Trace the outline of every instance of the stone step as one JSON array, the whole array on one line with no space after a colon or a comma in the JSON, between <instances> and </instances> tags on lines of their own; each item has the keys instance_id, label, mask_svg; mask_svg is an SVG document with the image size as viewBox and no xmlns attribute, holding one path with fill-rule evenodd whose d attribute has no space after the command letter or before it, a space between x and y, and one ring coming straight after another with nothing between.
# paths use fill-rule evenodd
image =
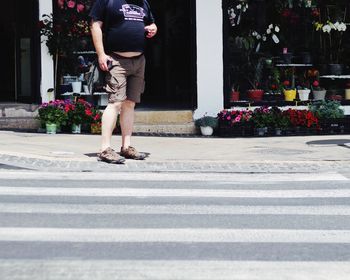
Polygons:
<instances>
[{"instance_id":1,"label":"stone step","mask_svg":"<svg viewBox=\"0 0 350 280\"><path fill-rule=\"evenodd\" d=\"M135 113L135 123L140 124L150 124L154 125L161 124L187 124L193 122L193 112L189 110L136 110Z\"/></svg>"},{"instance_id":2,"label":"stone step","mask_svg":"<svg viewBox=\"0 0 350 280\"><path fill-rule=\"evenodd\" d=\"M137 110L135 113L135 121L134 132L137 133L184 134L196 134L196 129L193 120L193 112L189 110ZM0 129L13 130L38 130L40 123L35 117L38 113L36 111L38 107L37 105L25 104L12 104L2 103L0 106Z\"/></svg>"},{"instance_id":3,"label":"stone step","mask_svg":"<svg viewBox=\"0 0 350 280\"><path fill-rule=\"evenodd\" d=\"M194 123L177 124L179 123L174 124L168 123L170 124L144 124L136 123L134 126L134 133L159 134L196 134L196 128L194 124Z\"/></svg>"}]
</instances>

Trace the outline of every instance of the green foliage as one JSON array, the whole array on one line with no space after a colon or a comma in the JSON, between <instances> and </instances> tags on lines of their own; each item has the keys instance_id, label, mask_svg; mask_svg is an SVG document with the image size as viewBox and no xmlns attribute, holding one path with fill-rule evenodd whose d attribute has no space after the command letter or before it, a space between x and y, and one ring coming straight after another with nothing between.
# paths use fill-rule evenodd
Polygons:
<instances>
[{"instance_id":1,"label":"green foliage","mask_svg":"<svg viewBox=\"0 0 350 280\"><path fill-rule=\"evenodd\" d=\"M38 113L38 118L41 122L43 124L47 123L50 124L65 125L67 120L67 114L60 108L59 108L52 104L48 104L47 106L39 108Z\"/></svg>"},{"instance_id":2,"label":"green foliage","mask_svg":"<svg viewBox=\"0 0 350 280\"><path fill-rule=\"evenodd\" d=\"M340 108L341 104L337 101L319 101L310 105L310 111L312 111L318 118L323 119L343 118L344 116L344 110Z\"/></svg>"},{"instance_id":3,"label":"green foliage","mask_svg":"<svg viewBox=\"0 0 350 280\"><path fill-rule=\"evenodd\" d=\"M205 116L201 118L196 120L195 123L196 126L199 127L203 126L201 127L209 126L213 128L216 128L218 125L218 119L215 117L207 116Z\"/></svg>"}]
</instances>

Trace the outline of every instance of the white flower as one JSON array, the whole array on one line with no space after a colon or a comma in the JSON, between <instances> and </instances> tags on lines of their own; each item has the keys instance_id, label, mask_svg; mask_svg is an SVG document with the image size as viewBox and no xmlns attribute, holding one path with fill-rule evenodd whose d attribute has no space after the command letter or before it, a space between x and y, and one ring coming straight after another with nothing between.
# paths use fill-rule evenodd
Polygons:
<instances>
[{"instance_id":1,"label":"white flower","mask_svg":"<svg viewBox=\"0 0 350 280\"><path fill-rule=\"evenodd\" d=\"M271 29L267 29L266 33L269 34L271 34L272 30L271 32Z\"/></svg>"},{"instance_id":2,"label":"white flower","mask_svg":"<svg viewBox=\"0 0 350 280\"><path fill-rule=\"evenodd\" d=\"M328 24L327 24L323 26L322 29L324 33L330 33L332 29L330 25Z\"/></svg>"},{"instance_id":3,"label":"white flower","mask_svg":"<svg viewBox=\"0 0 350 280\"><path fill-rule=\"evenodd\" d=\"M252 36L256 37L258 34L255 30L252 34Z\"/></svg>"},{"instance_id":4,"label":"white flower","mask_svg":"<svg viewBox=\"0 0 350 280\"><path fill-rule=\"evenodd\" d=\"M241 9L242 7L242 5L240 4L236 6L237 9Z\"/></svg>"},{"instance_id":5,"label":"white flower","mask_svg":"<svg viewBox=\"0 0 350 280\"><path fill-rule=\"evenodd\" d=\"M277 44L280 42L279 37L278 39L277 35L273 34L272 37L273 41Z\"/></svg>"},{"instance_id":6,"label":"white flower","mask_svg":"<svg viewBox=\"0 0 350 280\"><path fill-rule=\"evenodd\" d=\"M264 41L268 40L267 39L267 38L264 34L262 37L263 42Z\"/></svg>"},{"instance_id":7,"label":"white flower","mask_svg":"<svg viewBox=\"0 0 350 280\"><path fill-rule=\"evenodd\" d=\"M280 29L277 25L275 28L275 32L277 32L277 34L280 30Z\"/></svg>"},{"instance_id":8,"label":"white flower","mask_svg":"<svg viewBox=\"0 0 350 280\"><path fill-rule=\"evenodd\" d=\"M270 24L268 28L272 30L273 28L273 24Z\"/></svg>"},{"instance_id":9,"label":"white flower","mask_svg":"<svg viewBox=\"0 0 350 280\"><path fill-rule=\"evenodd\" d=\"M345 23L340 23L338 27L338 31L346 31L347 27Z\"/></svg>"},{"instance_id":10,"label":"white flower","mask_svg":"<svg viewBox=\"0 0 350 280\"><path fill-rule=\"evenodd\" d=\"M258 34L256 37L259 41L261 39L261 35Z\"/></svg>"}]
</instances>

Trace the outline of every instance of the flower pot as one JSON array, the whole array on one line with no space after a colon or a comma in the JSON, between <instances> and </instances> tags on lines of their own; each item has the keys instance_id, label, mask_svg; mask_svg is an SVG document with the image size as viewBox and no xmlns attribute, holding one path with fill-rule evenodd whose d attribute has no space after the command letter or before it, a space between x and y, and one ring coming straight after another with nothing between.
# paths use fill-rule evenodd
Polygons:
<instances>
[{"instance_id":1,"label":"flower pot","mask_svg":"<svg viewBox=\"0 0 350 280\"><path fill-rule=\"evenodd\" d=\"M345 98L346 100L350 100L350 89L345 89Z\"/></svg>"},{"instance_id":2,"label":"flower pot","mask_svg":"<svg viewBox=\"0 0 350 280\"><path fill-rule=\"evenodd\" d=\"M237 91L232 91L230 94L230 102L234 102L239 101L240 93Z\"/></svg>"},{"instance_id":3,"label":"flower pot","mask_svg":"<svg viewBox=\"0 0 350 280\"><path fill-rule=\"evenodd\" d=\"M46 133L49 134L56 134L57 130L57 124L47 123L46 124Z\"/></svg>"},{"instance_id":4,"label":"flower pot","mask_svg":"<svg viewBox=\"0 0 350 280\"><path fill-rule=\"evenodd\" d=\"M344 65L340 64L328 64L328 70L330 75L342 75L344 67Z\"/></svg>"},{"instance_id":5,"label":"flower pot","mask_svg":"<svg viewBox=\"0 0 350 280\"><path fill-rule=\"evenodd\" d=\"M209 126L204 126L206 127L201 126L200 128L201 132L202 135L205 136L210 136L212 135L214 130L213 129L213 128Z\"/></svg>"},{"instance_id":6,"label":"flower pot","mask_svg":"<svg viewBox=\"0 0 350 280\"><path fill-rule=\"evenodd\" d=\"M325 100L326 92L326 90L313 90L313 99L316 100Z\"/></svg>"},{"instance_id":7,"label":"flower pot","mask_svg":"<svg viewBox=\"0 0 350 280\"><path fill-rule=\"evenodd\" d=\"M311 91L310 89L301 89L299 90L298 91L299 98L301 101L305 101L309 100L309 95Z\"/></svg>"},{"instance_id":8,"label":"flower pot","mask_svg":"<svg viewBox=\"0 0 350 280\"><path fill-rule=\"evenodd\" d=\"M72 82L71 85L72 85L72 89L73 93L81 93L82 87L82 82Z\"/></svg>"},{"instance_id":9,"label":"flower pot","mask_svg":"<svg viewBox=\"0 0 350 280\"><path fill-rule=\"evenodd\" d=\"M78 124L72 124L72 131L70 131L74 134L80 134L81 132L81 124L76 125Z\"/></svg>"},{"instance_id":10,"label":"flower pot","mask_svg":"<svg viewBox=\"0 0 350 280\"><path fill-rule=\"evenodd\" d=\"M253 90L248 90L248 98L252 101L261 101L263 99L264 91L259 89L251 89Z\"/></svg>"},{"instance_id":11,"label":"flower pot","mask_svg":"<svg viewBox=\"0 0 350 280\"><path fill-rule=\"evenodd\" d=\"M284 93L285 101L294 101L296 98L297 91L295 89L293 90L284 90Z\"/></svg>"},{"instance_id":12,"label":"flower pot","mask_svg":"<svg viewBox=\"0 0 350 280\"><path fill-rule=\"evenodd\" d=\"M268 127L262 127L260 128L256 128L256 135L259 136L265 136L266 134L268 129L266 128Z\"/></svg>"},{"instance_id":13,"label":"flower pot","mask_svg":"<svg viewBox=\"0 0 350 280\"><path fill-rule=\"evenodd\" d=\"M280 128L275 128L275 135L277 136L281 136L282 134L282 129Z\"/></svg>"},{"instance_id":14,"label":"flower pot","mask_svg":"<svg viewBox=\"0 0 350 280\"><path fill-rule=\"evenodd\" d=\"M92 134L101 134L101 128L102 130L101 123L92 123L90 126L90 130Z\"/></svg>"}]
</instances>

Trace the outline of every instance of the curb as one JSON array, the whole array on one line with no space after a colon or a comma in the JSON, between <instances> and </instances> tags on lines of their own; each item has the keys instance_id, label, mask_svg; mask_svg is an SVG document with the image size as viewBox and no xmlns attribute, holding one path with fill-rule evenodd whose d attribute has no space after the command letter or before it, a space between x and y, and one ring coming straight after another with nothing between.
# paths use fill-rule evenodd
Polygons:
<instances>
[{"instance_id":1,"label":"curb","mask_svg":"<svg viewBox=\"0 0 350 280\"><path fill-rule=\"evenodd\" d=\"M2 154L0 157L0 163L3 169L23 169L39 171L54 171L77 172L104 172L108 171L119 172L185 172L208 173L287 173L317 173L334 171L339 172L349 172L350 161L309 161L287 162L288 161L278 162L269 161L263 162L203 162L159 162L135 161L127 161L126 164L118 165L99 162L52 160L24 157L26 156L15 156Z\"/></svg>"}]
</instances>

